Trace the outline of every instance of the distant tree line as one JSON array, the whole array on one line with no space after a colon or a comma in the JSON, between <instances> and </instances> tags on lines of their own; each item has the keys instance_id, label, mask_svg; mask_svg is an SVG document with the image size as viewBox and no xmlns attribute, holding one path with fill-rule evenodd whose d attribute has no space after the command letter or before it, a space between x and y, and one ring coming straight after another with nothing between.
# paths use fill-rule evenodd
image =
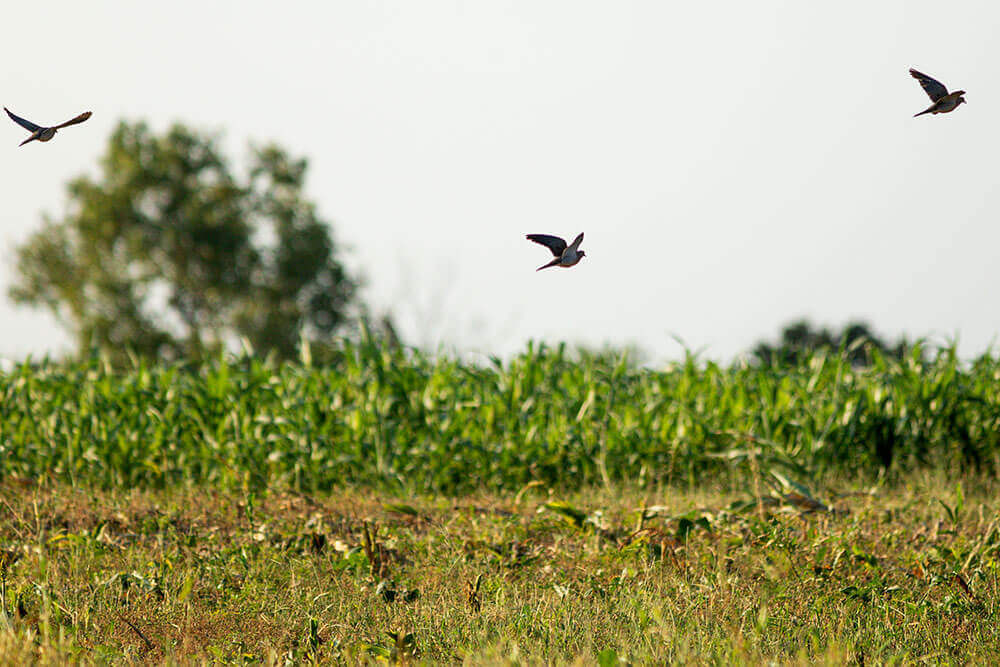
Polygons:
<instances>
[{"instance_id":1,"label":"distant tree line","mask_svg":"<svg viewBox=\"0 0 1000 667\"><path fill-rule=\"evenodd\" d=\"M838 331L823 327L816 327L807 320L801 319L788 324L782 329L779 340L774 342L759 341L750 353L757 363L767 366L798 364L803 359L820 351L833 352L842 351L854 366L870 365L872 352L876 350L884 357L901 360L913 351L913 344L902 338L895 341L886 341L874 333L865 322L851 322Z\"/></svg>"}]
</instances>

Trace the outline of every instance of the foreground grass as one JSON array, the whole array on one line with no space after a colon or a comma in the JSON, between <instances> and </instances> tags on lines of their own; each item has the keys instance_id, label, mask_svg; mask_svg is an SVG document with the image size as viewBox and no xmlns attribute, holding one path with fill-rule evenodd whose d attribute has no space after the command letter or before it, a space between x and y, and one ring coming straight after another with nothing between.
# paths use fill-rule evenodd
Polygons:
<instances>
[{"instance_id":1,"label":"foreground grass","mask_svg":"<svg viewBox=\"0 0 1000 667\"><path fill-rule=\"evenodd\" d=\"M340 492L316 497L290 491L249 494L198 490L95 492L63 485L41 488L9 481L0 486L0 543L6 550L4 614L0 615L0 663L84 661L233 662L416 660L478 663L555 661L614 664L618 661L743 662L947 661L957 663L992 663L999 643L998 590L1000 487L994 482L945 482L923 478L867 492L811 494L793 486L768 492L757 501L741 489L588 490L558 499L536 485L516 494L400 501L369 492Z\"/></svg>"}]
</instances>

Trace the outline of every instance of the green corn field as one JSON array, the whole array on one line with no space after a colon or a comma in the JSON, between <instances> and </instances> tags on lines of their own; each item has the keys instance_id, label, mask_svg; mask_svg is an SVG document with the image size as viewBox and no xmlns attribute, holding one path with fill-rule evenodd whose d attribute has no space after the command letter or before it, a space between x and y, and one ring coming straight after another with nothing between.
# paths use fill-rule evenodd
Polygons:
<instances>
[{"instance_id":1,"label":"green corn field","mask_svg":"<svg viewBox=\"0 0 1000 667\"><path fill-rule=\"evenodd\" d=\"M840 355L816 355L790 366L765 368L741 363L725 366L693 357L658 368L637 367L624 354L575 352L565 347L530 346L512 360L478 364L367 343L345 343L336 359L324 365L310 363L308 350L298 364L278 364L251 356L225 358L197 365L150 365L138 361L121 370L101 361L24 363L0 375L0 475L45 478L100 487L168 487L178 484L210 484L225 489L283 487L309 492L361 485L381 490L455 495L476 491L515 491L533 480L561 489L614 484L699 484L709 479L739 482L755 471L806 484L829 473L873 476L928 467L989 473L1000 469L1000 360L990 355L964 362L952 347L929 353L918 348L900 363L872 353L870 365L854 368Z\"/></svg>"}]
</instances>

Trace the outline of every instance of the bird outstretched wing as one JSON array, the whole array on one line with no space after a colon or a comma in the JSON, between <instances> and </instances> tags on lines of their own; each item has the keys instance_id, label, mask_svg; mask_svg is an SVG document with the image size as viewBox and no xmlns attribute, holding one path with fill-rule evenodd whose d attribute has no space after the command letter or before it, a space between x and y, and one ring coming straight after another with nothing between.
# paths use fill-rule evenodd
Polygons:
<instances>
[{"instance_id":1,"label":"bird outstretched wing","mask_svg":"<svg viewBox=\"0 0 1000 667\"><path fill-rule=\"evenodd\" d=\"M924 90L933 102L936 102L948 94L947 88L939 81L916 70L911 68L909 72L911 76L918 80Z\"/></svg>"},{"instance_id":2,"label":"bird outstretched wing","mask_svg":"<svg viewBox=\"0 0 1000 667\"><path fill-rule=\"evenodd\" d=\"M36 132L44 128L18 116L11 112L4 106L4 109L10 118L25 129L31 132Z\"/></svg>"},{"instance_id":3,"label":"bird outstretched wing","mask_svg":"<svg viewBox=\"0 0 1000 667\"><path fill-rule=\"evenodd\" d=\"M570 246L574 251L578 249L584 237L584 233L582 231L574 240L570 245Z\"/></svg>"},{"instance_id":4,"label":"bird outstretched wing","mask_svg":"<svg viewBox=\"0 0 1000 667\"><path fill-rule=\"evenodd\" d=\"M58 129L69 126L81 123L85 121L91 117L92 112L89 111L82 113L70 120L60 124L54 127L54 129Z\"/></svg>"},{"instance_id":5,"label":"bird outstretched wing","mask_svg":"<svg viewBox=\"0 0 1000 667\"><path fill-rule=\"evenodd\" d=\"M529 234L525 237L531 241L546 246L556 258L560 258L567 247L565 240L559 237L543 234Z\"/></svg>"}]
</instances>

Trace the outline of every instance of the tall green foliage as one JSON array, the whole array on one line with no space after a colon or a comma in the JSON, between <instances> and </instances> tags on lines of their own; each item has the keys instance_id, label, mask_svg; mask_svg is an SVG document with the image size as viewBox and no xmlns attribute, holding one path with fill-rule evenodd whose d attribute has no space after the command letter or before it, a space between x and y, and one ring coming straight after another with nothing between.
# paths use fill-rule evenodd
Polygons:
<instances>
[{"instance_id":1,"label":"tall green foliage","mask_svg":"<svg viewBox=\"0 0 1000 667\"><path fill-rule=\"evenodd\" d=\"M577 356L561 348L532 347L509 362L476 367L448 358L435 359L365 341L346 345L335 365L324 367L242 358L190 366L137 364L128 372L115 372L102 363L24 365L0 377L0 475L49 476L110 486L212 483L228 487L288 484L304 490L356 484L456 493L478 489L517 489L531 480L567 487L616 481L693 483L709 478L743 480L749 471L776 480L810 481L829 472L874 474L887 465L896 468L966 466L994 474L1000 467L1000 360L988 355L966 365L948 349L925 361L918 350L900 362L874 353L872 366L857 369L845 357L819 354L780 370L744 365L724 367L690 358L660 370L637 368L610 354Z\"/></svg>"},{"instance_id":2,"label":"tall green foliage","mask_svg":"<svg viewBox=\"0 0 1000 667\"><path fill-rule=\"evenodd\" d=\"M358 285L339 261L329 227L302 193L308 164L273 145L253 149L247 177L239 179L221 153L217 139L176 124L163 135L155 135L145 123L120 123L112 134L97 179L81 175L68 185L69 208L61 219L46 218L42 228L17 249L16 278L9 295L17 302L50 309L71 332L83 353L96 347L117 354L128 348L141 355L166 358L199 357L245 336L258 350L273 351L284 358L294 356L300 337L325 337L347 323Z\"/></svg>"}]
</instances>

